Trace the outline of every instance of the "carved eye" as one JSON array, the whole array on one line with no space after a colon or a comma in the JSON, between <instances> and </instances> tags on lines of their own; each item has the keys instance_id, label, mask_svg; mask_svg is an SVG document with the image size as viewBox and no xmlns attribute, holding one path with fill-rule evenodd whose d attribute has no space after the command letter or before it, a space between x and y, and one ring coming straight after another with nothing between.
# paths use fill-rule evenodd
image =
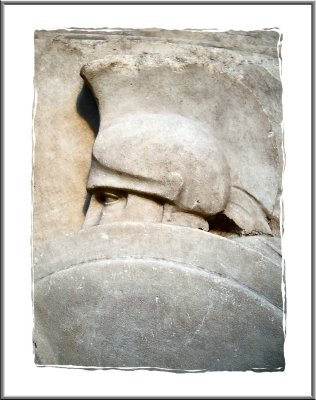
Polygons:
<instances>
[{"instance_id":1,"label":"carved eye","mask_svg":"<svg viewBox=\"0 0 316 400\"><path fill-rule=\"evenodd\" d=\"M95 194L97 201L105 205L110 205L119 201L120 197L120 196L114 193L108 192L99 192Z\"/></svg>"}]
</instances>

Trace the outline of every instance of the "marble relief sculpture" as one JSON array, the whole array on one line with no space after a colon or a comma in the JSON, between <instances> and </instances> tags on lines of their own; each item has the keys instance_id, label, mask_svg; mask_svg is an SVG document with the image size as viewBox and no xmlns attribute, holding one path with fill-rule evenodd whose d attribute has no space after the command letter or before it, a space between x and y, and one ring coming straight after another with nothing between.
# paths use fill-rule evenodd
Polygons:
<instances>
[{"instance_id":1,"label":"marble relief sculpture","mask_svg":"<svg viewBox=\"0 0 316 400\"><path fill-rule=\"evenodd\" d=\"M240 77L224 69L219 60L211 62L208 54L193 55L183 44L182 54L155 52L108 54L81 63L80 72L85 88L96 102L100 121L92 148L89 172L86 176L87 205L80 229L34 243L34 351L36 364L108 368L156 368L174 371L190 371L257 370L280 371L284 369L283 285L278 206L280 200L282 163L278 131L262 104Z\"/></svg>"}]
</instances>

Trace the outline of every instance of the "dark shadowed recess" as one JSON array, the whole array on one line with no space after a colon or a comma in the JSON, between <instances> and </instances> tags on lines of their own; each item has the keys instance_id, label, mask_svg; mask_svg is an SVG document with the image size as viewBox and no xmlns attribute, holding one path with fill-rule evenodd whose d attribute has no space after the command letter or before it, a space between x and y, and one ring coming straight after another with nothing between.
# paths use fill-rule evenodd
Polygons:
<instances>
[{"instance_id":1,"label":"dark shadowed recess","mask_svg":"<svg viewBox=\"0 0 316 400\"><path fill-rule=\"evenodd\" d=\"M91 198L92 195L89 193L87 193L85 197L85 199L82 209L83 214L86 215L88 209L90 204Z\"/></svg>"},{"instance_id":2,"label":"dark shadowed recess","mask_svg":"<svg viewBox=\"0 0 316 400\"><path fill-rule=\"evenodd\" d=\"M93 133L96 138L99 129L100 121L100 117L98 107L96 100L92 91L87 84L84 84L78 96L76 104L76 109L79 115L87 122ZM91 198L91 194L87 193L86 195L84 204L82 210L85 216L88 209L90 202Z\"/></svg>"},{"instance_id":3,"label":"dark shadowed recess","mask_svg":"<svg viewBox=\"0 0 316 400\"><path fill-rule=\"evenodd\" d=\"M98 132L100 123L100 119L97 102L92 91L88 86L89 85L84 84L78 96L76 104L76 108L79 115L84 119L85 119L88 124L92 130L96 138Z\"/></svg>"},{"instance_id":4,"label":"dark shadowed recess","mask_svg":"<svg viewBox=\"0 0 316 400\"><path fill-rule=\"evenodd\" d=\"M220 235L226 236L230 234L236 234L240 235L242 230L237 226L235 222L226 216L225 214L220 213L213 217L212 219L208 221L209 225L209 231Z\"/></svg>"}]
</instances>

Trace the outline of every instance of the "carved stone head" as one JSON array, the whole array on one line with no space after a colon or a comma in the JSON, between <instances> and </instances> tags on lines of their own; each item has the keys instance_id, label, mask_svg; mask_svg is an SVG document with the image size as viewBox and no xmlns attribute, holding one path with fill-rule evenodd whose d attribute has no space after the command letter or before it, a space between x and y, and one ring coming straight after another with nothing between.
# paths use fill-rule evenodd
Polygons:
<instances>
[{"instance_id":1,"label":"carved stone head","mask_svg":"<svg viewBox=\"0 0 316 400\"><path fill-rule=\"evenodd\" d=\"M219 145L207 129L200 123L180 115L163 113L159 114L139 113L122 117L101 131L99 133L93 148L93 159L87 188L95 197L92 203L94 208L93 223L111 222L115 220L129 220L170 223L208 229L205 219L224 210L228 200L230 189L229 167ZM87 217L91 219L91 209ZM101 205L96 205L95 200Z\"/></svg>"},{"instance_id":2,"label":"carved stone head","mask_svg":"<svg viewBox=\"0 0 316 400\"><path fill-rule=\"evenodd\" d=\"M92 162L87 188L92 196L84 227L118 221L161 222L209 230L208 222L221 211L245 233L256 232L270 233L265 211L269 206L270 199L265 197L264 185L259 178L253 179L252 163L255 157L250 150L244 149L239 139L244 132L232 132L229 126L241 116L235 116L233 107L222 118L231 122L225 129L218 122L214 125L218 109L207 109L212 93L212 86L217 87L217 96L227 85L227 78L202 63L198 64L176 58L151 56L123 56L93 61L83 66L80 74L93 92L99 107L100 127L93 149ZM262 176L267 184L274 183L268 163L263 160ZM261 139L257 142L264 148L273 145ZM213 101L223 109L223 101L218 97ZM207 83L207 87L201 85L202 77ZM201 112L196 105L201 98ZM261 137L259 133L254 133L254 138ZM239 150L233 151L229 143Z\"/></svg>"}]
</instances>

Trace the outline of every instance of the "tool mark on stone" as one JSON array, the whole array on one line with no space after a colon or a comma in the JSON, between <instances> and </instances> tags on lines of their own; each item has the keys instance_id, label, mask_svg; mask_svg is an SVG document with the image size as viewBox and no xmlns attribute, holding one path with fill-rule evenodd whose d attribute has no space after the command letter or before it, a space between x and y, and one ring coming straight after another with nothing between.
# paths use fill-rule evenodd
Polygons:
<instances>
[{"instance_id":1,"label":"tool mark on stone","mask_svg":"<svg viewBox=\"0 0 316 400\"><path fill-rule=\"evenodd\" d=\"M213 305L209 304L205 313L200 324L198 326L194 333L195 334L199 333L203 326L204 326L206 318L207 318L209 314L212 307L212 306Z\"/></svg>"}]
</instances>

